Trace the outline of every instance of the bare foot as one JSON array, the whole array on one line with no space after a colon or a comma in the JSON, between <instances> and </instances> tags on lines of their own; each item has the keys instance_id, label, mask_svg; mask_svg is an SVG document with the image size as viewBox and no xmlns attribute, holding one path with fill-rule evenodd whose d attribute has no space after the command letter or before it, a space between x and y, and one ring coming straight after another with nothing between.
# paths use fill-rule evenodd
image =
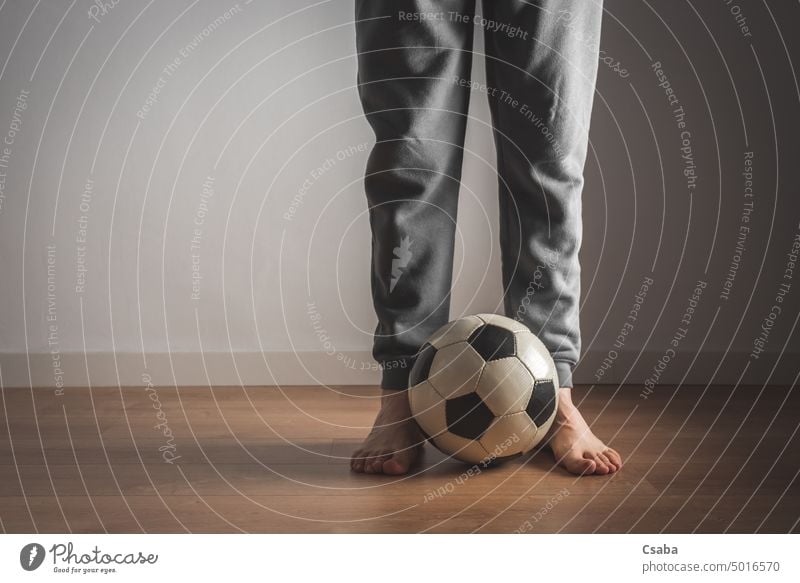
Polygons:
<instances>
[{"instance_id":1,"label":"bare foot","mask_svg":"<svg viewBox=\"0 0 800 583\"><path fill-rule=\"evenodd\" d=\"M412 417L406 391L383 391L380 410L371 431L360 448L355 451L351 458L351 469L358 473L399 475L407 473L418 456L425 439Z\"/></svg>"},{"instance_id":2,"label":"bare foot","mask_svg":"<svg viewBox=\"0 0 800 583\"><path fill-rule=\"evenodd\" d=\"M558 406L556 417L546 439L554 455L556 462L572 473L579 475L595 474L604 475L616 472L622 467L621 456L614 450L608 447L598 438L594 435L581 414L572 402L570 388L560 388Z\"/></svg>"}]
</instances>

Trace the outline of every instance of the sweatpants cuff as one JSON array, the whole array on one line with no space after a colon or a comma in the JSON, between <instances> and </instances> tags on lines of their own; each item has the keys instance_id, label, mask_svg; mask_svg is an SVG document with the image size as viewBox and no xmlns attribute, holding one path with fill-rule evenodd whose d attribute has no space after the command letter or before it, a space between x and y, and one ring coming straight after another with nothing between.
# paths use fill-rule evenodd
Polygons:
<instances>
[{"instance_id":1,"label":"sweatpants cuff","mask_svg":"<svg viewBox=\"0 0 800 583\"><path fill-rule=\"evenodd\" d=\"M382 365L382 371L381 388L387 390L404 390L408 388L409 377L411 369L414 363L414 358L406 359L394 359L388 363Z\"/></svg>"},{"instance_id":2,"label":"sweatpants cuff","mask_svg":"<svg viewBox=\"0 0 800 583\"><path fill-rule=\"evenodd\" d=\"M566 361L554 361L559 383L559 388L573 388L572 369L573 371L574 364Z\"/></svg>"}]
</instances>

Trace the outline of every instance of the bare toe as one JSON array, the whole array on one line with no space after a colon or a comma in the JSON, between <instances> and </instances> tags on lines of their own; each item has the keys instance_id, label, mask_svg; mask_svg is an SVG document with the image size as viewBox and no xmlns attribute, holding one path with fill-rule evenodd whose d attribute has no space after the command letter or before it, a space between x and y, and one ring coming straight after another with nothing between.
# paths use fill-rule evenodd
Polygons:
<instances>
[{"instance_id":1,"label":"bare toe","mask_svg":"<svg viewBox=\"0 0 800 583\"><path fill-rule=\"evenodd\" d=\"M404 460L398 460L396 455L383 463L382 470L384 474L391 475L401 475L407 473L410 465Z\"/></svg>"},{"instance_id":2,"label":"bare toe","mask_svg":"<svg viewBox=\"0 0 800 583\"><path fill-rule=\"evenodd\" d=\"M364 471L364 460L362 450L358 449L359 450L354 451L352 455L350 460L350 464L351 470L360 473Z\"/></svg>"},{"instance_id":3,"label":"bare toe","mask_svg":"<svg viewBox=\"0 0 800 583\"><path fill-rule=\"evenodd\" d=\"M605 463L609 470L609 473L614 473L617 469L617 468L613 461L604 453L597 454L604 463Z\"/></svg>"},{"instance_id":4,"label":"bare toe","mask_svg":"<svg viewBox=\"0 0 800 583\"><path fill-rule=\"evenodd\" d=\"M378 474L384 473L383 468L384 463L391 458L394 454L387 452L379 452L372 460L372 465L373 473Z\"/></svg>"},{"instance_id":5,"label":"bare toe","mask_svg":"<svg viewBox=\"0 0 800 583\"><path fill-rule=\"evenodd\" d=\"M390 475L401 475L408 472L417 455L417 448L410 448L403 451L397 452L384 462L382 466L383 473Z\"/></svg>"},{"instance_id":6,"label":"bare toe","mask_svg":"<svg viewBox=\"0 0 800 583\"><path fill-rule=\"evenodd\" d=\"M622 469L622 458L620 454L615 450L609 447L604 453L615 465L618 469Z\"/></svg>"},{"instance_id":7,"label":"bare toe","mask_svg":"<svg viewBox=\"0 0 800 583\"><path fill-rule=\"evenodd\" d=\"M372 474L377 473L375 466L375 457L367 457L364 461L364 472L368 474Z\"/></svg>"},{"instance_id":8,"label":"bare toe","mask_svg":"<svg viewBox=\"0 0 800 583\"><path fill-rule=\"evenodd\" d=\"M595 474L602 475L607 475L609 472L609 468L600 456L599 454L595 454L593 458L594 462L596 463L596 467Z\"/></svg>"}]
</instances>

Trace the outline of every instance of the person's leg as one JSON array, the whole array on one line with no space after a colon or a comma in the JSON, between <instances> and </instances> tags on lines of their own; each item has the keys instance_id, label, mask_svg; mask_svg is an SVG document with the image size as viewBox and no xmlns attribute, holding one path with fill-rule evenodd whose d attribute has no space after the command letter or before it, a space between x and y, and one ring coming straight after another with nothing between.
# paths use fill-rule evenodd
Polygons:
<instances>
[{"instance_id":1,"label":"person's leg","mask_svg":"<svg viewBox=\"0 0 800 583\"><path fill-rule=\"evenodd\" d=\"M359 93L366 117L376 135L376 143L367 162L365 184L372 235L372 263L371 286L378 322L374 339L373 356L382 367L382 406L374 427L363 446L354 453L351 466L355 471L399 474L407 471L424 440L411 417L405 390L415 354L429 336L448 321L456 219L469 93L466 83L470 76L473 27L474 0L396 0L390 1L356 0L356 23Z\"/></svg>"},{"instance_id":2,"label":"person's leg","mask_svg":"<svg viewBox=\"0 0 800 583\"><path fill-rule=\"evenodd\" d=\"M622 466L619 455L594 436L571 401L572 372L580 353L579 309L580 273L578 254L581 242L581 191L598 62L602 0L509 0L501 2L484 2L488 84L496 89L490 99L497 148L500 185L500 230L505 313L521 321L540 337L552 354L559 378L559 411L549 442L559 463L574 473L610 473Z\"/></svg>"}]
</instances>

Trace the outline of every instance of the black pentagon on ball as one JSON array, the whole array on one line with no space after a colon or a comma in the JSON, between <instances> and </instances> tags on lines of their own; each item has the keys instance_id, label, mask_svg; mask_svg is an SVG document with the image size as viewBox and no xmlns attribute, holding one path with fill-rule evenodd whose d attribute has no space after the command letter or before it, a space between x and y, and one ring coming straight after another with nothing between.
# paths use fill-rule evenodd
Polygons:
<instances>
[{"instance_id":1,"label":"black pentagon on ball","mask_svg":"<svg viewBox=\"0 0 800 583\"><path fill-rule=\"evenodd\" d=\"M550 417L555 409L556 401L556 394L554 382L549 380L536 380L531 398L526 408L527 413L536 426L542 426Z\"/></svg>"},{"instance_id":2,"label":"black pentagon on ball","mask_svg":"<svg viewBox=\"0 0 800 583\"><path fill-rule=\"evenodd\" d=\"M426 342L416 355L414 364L409 375L409 386L414 386L428 379L432 362L437 351L435 347Z\"/></svg>"},{"instance_id":3,"label":"black pentagon on ball","mask_svg":"<svg viewBox=\"0 0 800 583\"><path fill-rule=\"evenodd\" d=\"M467 341L483 358L487 362L516 355L516 344L515 337L513 332L504 328L490 324L486 324L476 329L470 336Z\"/></svg>"},{"instance_id":4,"label":"black pentagon on ball","mask_svg":"<svg viewBox=\"0 0 800 583\"><path fill-rule=\"evenodd\" d=\"M467 439L477 440L485 433L494 419L494 415L475 392L448 400L445 404L446 420L449 432Z\"/></svg>"}]
</instances>

